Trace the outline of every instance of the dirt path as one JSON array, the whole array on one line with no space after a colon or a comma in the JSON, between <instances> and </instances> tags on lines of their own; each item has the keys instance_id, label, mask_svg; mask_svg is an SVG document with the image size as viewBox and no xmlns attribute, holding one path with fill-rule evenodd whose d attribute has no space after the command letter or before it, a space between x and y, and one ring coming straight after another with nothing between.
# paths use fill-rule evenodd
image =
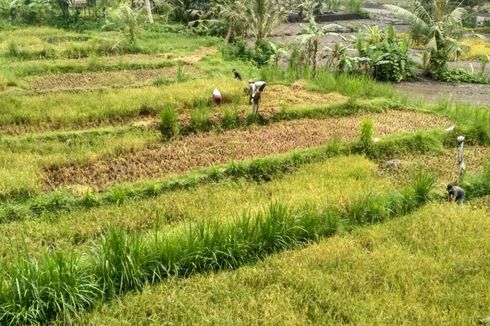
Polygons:
<instances>
[{"instance_id":1,"label":"dirt path","mask_svg":"<svg viewBox=\"0 0 490 326\"><path fill-rule=\"evenodd\" d=\"M452 123L447 119L417 112L403 111L392 111L382 114L365 114L356 116L321 120L304 120L283 122L263 127L254 126L246 129L234 130L222 133L215 133L197 134L135 152L81 166L67 166L45 171L45 184L49 189L69 185L80 185L89 186L95 189L101 189L114 183L131 182L146 179L159 178L195 169L229 162L235 160L245 160L274 154L283 153L296 149L319 145L328 142L335 134L346 140L352 140L358 137L359 124L362 119L368 117L373 118L379 136L400 132L412 132L417 130L448 126Z\"/></svg>"}]
</instances>

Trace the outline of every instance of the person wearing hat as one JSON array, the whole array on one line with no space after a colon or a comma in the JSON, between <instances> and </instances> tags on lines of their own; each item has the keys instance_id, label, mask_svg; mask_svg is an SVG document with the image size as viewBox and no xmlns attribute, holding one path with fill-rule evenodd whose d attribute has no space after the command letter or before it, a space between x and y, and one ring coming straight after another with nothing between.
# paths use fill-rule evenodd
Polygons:
<instances>
[{"instance_id":1,"label":"person wearing hat","mask_svg":"<svg viewBox=\"0 0 490 326\"><path fill-rule=\"evenodd\" d=\"M266 82L264 81L258 81L254 82L253 80L249 80L248 92L249 100L252 105L252 112L255 117L258 113L259 109L259 104L261 96L262 91L264 90L266 86Z\"/></svg>"}]
</instances>

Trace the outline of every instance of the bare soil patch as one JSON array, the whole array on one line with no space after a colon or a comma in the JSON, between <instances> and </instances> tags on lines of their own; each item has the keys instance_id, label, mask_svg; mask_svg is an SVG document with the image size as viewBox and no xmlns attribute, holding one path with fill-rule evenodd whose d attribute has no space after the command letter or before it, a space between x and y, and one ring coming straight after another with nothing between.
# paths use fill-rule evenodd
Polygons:
<instances>
[{"instance_id":1,"label":"bare soil patch","mask_svg":"<svg viewBox=\"0 0 490 326\"><path fill-rule=\"evenodd\" d=\"M445 127L451 124L448 119L418 112L406 111L390 111L382 114L367 114L333 119L289 121L262 127L254 126L249 128L218 133L214 132L194 135L153 146L131 153L78 166L71 165L46 170L44 179L46 188L53 188L69 185L83 185L98 190L115 183L130 182L146 179L159 178L213 165L221 164L235 160L244 160L291 151L291 150L324 144L337 135L346 140L357 139L360 121L368 117L373 119L379 136L400 132L412 132L418 130Z\"/></svg>"},{"instance_id":2,"label":"bare soil patch","mask_svg":"<svg viewBox=\"0 0 490 326\"><path fill-rule=\"evenodd\" d=\"M421 80L423 81L406 82L395 85L395 89L412 97L417 97L430 102L436 102L441 99L447 100L450 99L460 102L469 103L475 105L481 105L490 106L490 85L474 84L461 83L457 84L453 84L428 80Z\"/></svg>"}]
</instances>

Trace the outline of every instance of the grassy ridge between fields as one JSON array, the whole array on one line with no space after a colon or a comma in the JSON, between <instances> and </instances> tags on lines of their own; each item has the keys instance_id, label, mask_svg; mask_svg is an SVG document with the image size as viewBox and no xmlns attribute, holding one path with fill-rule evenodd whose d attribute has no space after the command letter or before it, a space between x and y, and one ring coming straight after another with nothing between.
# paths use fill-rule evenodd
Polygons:
<instances>
[{"instance_id":1,"label":"grassy ridge between fields","mask_svg":"<svg viewBox=\"0 0 490 326\"><path fill-rule=\"evenodd\" d=\"M271 324L306 325L336 325L340 324L369 325L475 325L490 314L490 296L488 275L490 275L490 220L488 210L476 209L470 204L462 207L451 204L433 203L406 217L360 229L348 235L335 236L304 248L267 257L264 261L232 271L199 275L186 279L172 279L155 286L147 286L140 292L129 294L116 301L101 305L80 320L79 325L142 325L150 322L155 325L173 324L192 325L210 324L257 325Z\"/></svg>"},{"instance_id":2,"label":"grassy ridge between fields","mask_svg":"<svg viewBox=\"0 0 490 326\"><path fill-rule=\"evenodd\" d=\"M373 143L371 134L365 135L368 139L353 143L341 143L335 140L326 145L293 151L290 153L212 167L192 172L176 177L163 179L159 181L151 181L115 186L98 193L89 192L82 196L75 196L72 192L61 191L45 194L23 201L5 202L0 208L0 221L5 222L35 217L47 213L97 207L105 205L118 204L131 199L143 199L153 197L166 192L181 189L187 189L201 185L229 179L247 178L256 181L267 181L279 175L293 171L302 165L322 161L333 156L352 153L363 153L374 159L388 158L405 153L425 153L441 151L444 146L454 146L455 133L449 133L438 131L428 131L387 137L379 142ZM481 144L485 145L488 137L486 133L481 134L479 129L466 129L467 136L473 133L477 134L472 138L468 138L469 143ZM474 181L475 187L469 189L469 197L472 192L478 193L485 193L490 186L485 182Z\"/></svg>"},{"instance_id":3,"label":"grassy ridge between fields","mask_svg":"<svg viewBox=\"0 0 490 326\"><path fill-rule=\"evenodd\" d=\"M179 228L170 233L129 234L115 230L109 231L95 247L92 254L81 256L61 252L49 253L39 260L21 259L6 267L0 291L0 321L5 324L43 323L58 317L69 323L80 311L92 307L98 299L109 299L135 289L141 289L145 284L158 282L171 276L185 277L202 272L236 268L246 263L255 261L271 253L293 248L335 233L339 230L349 230L356 226L379 222L398 215L406 214L424 205L428 199L435 180L431 175L421 174L414 179L411 185L398 192L386 194L369 194L351 205L349 210L343 213L337 208L330 206L319 209L308 207L293 210L277 202L262 212L255 214L247 214L229 223L209 220Z\"/></svg>"},{"instance_id":4,"label":"grassy ridge between fields","mask_svg":"<svg viewBox=\"0 0 490 326\"><path fill-rule=\"evenodd\" d=\"M2 157L10 157L5 161L0 161L0 166L4 169L0 170L0 197L4 200L17 200L34 196L40 192L42 181L41 167L50 168L67 164L78 164L103 157L133 150L158 141L156 130L142 130L134 125L129 125L117 128L103 128L84 131L54 132L17 137L5 136L0 139L0 153L3 153ZM372 100L359 100L341 104L305 107L291 107L285 108L273 115L260 119L260 123L265 124L287 120L306 118L320 118L348 116L364 112L382 112L389 109L395 109L400 107L384 99L376 99ZM254 122L247 119L239 119L236 115L231 119L220 118L213 120L207 120L199 126L206 125L206 130L212 129L223 130L244 127ZM192 129L193 123L187 127L187 132L202 132L200 128Z\"/></svg>"},{"instance_id":5,"label":"grassy ridge between fields","mask_svg":"<svg viewBox=\"0 0 490 326\"><path fill-rule=\"evenodd\" d=\"M227 221L245 212L255 212L272 202L281 202L289 207L300 208L306 204L319 208L331 203L345 210L363 192L363 184L369 184L373 193L395 191L410 181L410 173L406 175L407 180L394 186L388 179L379 177L377 163L357 155L333 157L321 162L303 165L293 172L273 179L268 182L256 182L244 179L230 180L201 185L191 189L177 190L142 200L128 200L116 205L107 205L90 209L57 212L42 214L37 218L19 220L0 224L0 260L7 262L16 260L19 252L23 252L27 248L36 258L55 248L59 250L77 252L86 252L92 241L100 237L108 228L113 227L131 232L157 229L161 231L171 230L180 225L207 219L216 219Z\"/></svg>"},{"instance_id":6,"label":"grassy ridge between fields","mask_svg":"<svg viewBox=\"0 0 490 326\"><path fill-rule=\"evenodd\" d=\"M179 189L185 189L222 180L244 178L259 181L267 181L278 175L292 172L302 165L315 162L319 162L333 156L351 153L366 153L367 149L358 143L352 144L343 144L335 140L326 145L298 150L285 154L239 162L203 169L176 177L164 179L160 181L151 181L125 185L119 185L99 193L90 192L81 197L76 196L69 192L57 192L41 195L25 202L6 202L0 209L0 220L5 222L38 216L45 213L95 207L110 204L118 204L130 199L142 199L156 196L162 193ZM411 152L436 152L442 149L441 132L420 132L412 135L391 136L377 143L368 145L370 156L379 158L392 156L396 153Z\"/></svg>"}]
</instances>

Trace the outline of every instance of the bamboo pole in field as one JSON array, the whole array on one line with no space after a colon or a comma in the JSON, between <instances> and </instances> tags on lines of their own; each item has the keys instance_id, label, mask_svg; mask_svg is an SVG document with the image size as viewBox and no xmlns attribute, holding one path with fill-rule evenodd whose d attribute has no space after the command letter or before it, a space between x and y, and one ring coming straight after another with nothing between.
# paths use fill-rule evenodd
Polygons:
<instances>
[{"instance_id":1,"label":"bamboo pole in field","mask_svg":"<svg viewBox=\"0 0 490 326\"><path fill-rule=\"evenodd\" d=\"M464 156L463 148L464 144L464 140L465 140L464 136L459 136L457 137L458 145L458 184L460 184L462 180L463 174L465 169Z\"/></svg>"}]
</instances>

